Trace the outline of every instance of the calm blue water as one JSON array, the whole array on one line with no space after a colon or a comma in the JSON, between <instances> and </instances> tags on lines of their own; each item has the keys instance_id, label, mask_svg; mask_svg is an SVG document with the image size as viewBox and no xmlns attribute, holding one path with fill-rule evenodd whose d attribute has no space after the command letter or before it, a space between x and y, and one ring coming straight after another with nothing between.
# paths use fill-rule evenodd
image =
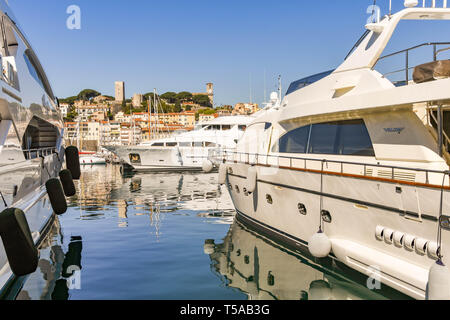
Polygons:
<instances>
[{"instance_id":1,"label":"calm blue water","mask_svg":"<svg viewBox=\"0 0 450 320\"><path fill-rule=\"evenodd\" d=\"M195 299L340 299L383 299L387 297L404 298L390 290L370 291L364 286L364 279L358 283L351 280L345 273L329 272L300 255L285 248L235 222L232 202L226 190L217 186L215 174L141 174L127 177L121 177L118 166L84 168L78 187L78 195L69 199L70 205L68 212L56 221L50 234L43 246L38 270L28 278L17 299Z\"/></svg>"}]
</instances>

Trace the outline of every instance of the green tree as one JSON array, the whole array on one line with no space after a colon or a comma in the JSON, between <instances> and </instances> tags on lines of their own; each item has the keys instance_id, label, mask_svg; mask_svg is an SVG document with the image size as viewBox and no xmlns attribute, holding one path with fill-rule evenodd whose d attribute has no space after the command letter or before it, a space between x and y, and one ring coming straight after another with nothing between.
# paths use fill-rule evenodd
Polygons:
<instances>
[{"instance_id":1,"label":"green tree","mask_svg":"<svg viewBox=\"0 0 450 320\"><path fill-rule=\"evenodd\" d=\"M173 109L173 113L174 112L178 113L182 111L182 107L180 102L181 101L177 100Z\"/></svg>"},{"instance_id":2,"label":"green tree","mask_svg":"<svg viewBox=\"0 0 450 320\"><path fill-rule=\"evenodd\" d=\"M172 104L176 103L177 99L177 94L174 92L167 92L162 95L161 94L161 99L163 99L167 101L167 102Z\"/></svg>"},{"instance_id":3,"label":"green tree","mask_svg":"<svg viewBox=\"0 0 450 320\"><path fill-rule=\"evenodd\" d=\"M192 93L185 91L178 93L176 97L178 100L183 101L192 101L193 97Z\"/></svg>"},{"instance_id":4,"label":"green tree","mask_svg":"<svg viewBox=\"0 0 450 320\"><path fill-rule=\"evenodd\" d=\"M88 101L96 97L101 95L102 94L92 89L84 89L78 94L77 98L80 100Z\"/></svg>"},{"instance_id":5,"label":"green tree","mask_svg":"<svg viewBox=\"0 0 450 320\"><path fill-rule=\"evenodd\" d=\"M78 97L76 96L71 96L73 97L69 97L64 99L60 99L60 103L65 104L73 105L76 100L78 100Z\"/></svg>"},{"instance_id":6,"label":"green tree","mask_svg":"<svg viewBox=\"0 0 450 320\"><path fill-rule=\"evenodd\" d=\"M212 106L210 99L208 96L209 95L197 95L193 97L193 99L194 103L198 104L198 105L211 108Z\"/></svg>"},{"instance_id":7,"label":"green tree","mask_svg":"<svg viewBox=\"0 0 450 320\"><path fill-rule=\"evenodd\" d=\"M78 117L78 114L75 109L73 105L72 105L68 111L67 115L64 119L65 122L74 122L75 118Z\"/></svg>"}]
</instances>

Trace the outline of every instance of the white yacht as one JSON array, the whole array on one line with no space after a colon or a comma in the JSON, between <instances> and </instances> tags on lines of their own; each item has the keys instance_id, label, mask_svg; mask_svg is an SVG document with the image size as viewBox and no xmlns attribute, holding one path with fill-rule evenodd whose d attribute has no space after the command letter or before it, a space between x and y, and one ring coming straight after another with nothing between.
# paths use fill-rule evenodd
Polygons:
<instances>
[{"instance_id":1,"label":"white yacht","mask_svg":"<svg viewBox=\"0 0 450 320\"><path fill-rule=\"evenodd\" d=\"M80 152L80 165L84 166L101 165L105 165L107 164L106 159L103 155L98 153L92 152Z\"/></svg>"},{"instance_id":2,"label":"white yacht","mask_svg":"<svg viewBox=\"0 0 450 320\"><path fill-rule=\"evenodd\" d=\"M24 279L24 275L33 272L33 262L38 254L35 248L39 248L55 218L55 214L46 187L46 182L57 177L64 161L63 124L58 101L55 97L44 71L35 53L20 28L6 1L0 0L0 27L2 36L0 40L0 66L3 70L0 74L0 212L0 233L2 240L0 244L0 298L21 286L16 280ZM10 241L21 236L23 241ZM25 244L27 251L21 251Z\"/></svg>"},{"instance_id":3,"label":"white yacht","mask_svg":"<svg viewBox=\"0 0 450 320\"><path fill-rule=\"evenodd\" d=\"M168 138L160 139L156 140L136 146L114 147L108 147L108 149L118 155L124 164L137 171L169 171L173 170L178 171L198 171L202 170L203 163L208 157L209 152L214 149L223 149L234 148L246 129L248 124L255 119L250 116L227 116L218 118L203 124L199 124L194 131L184 133Z\"/></svg>"},{"instance_id":4,"label":"white yacht","mask_svg":"<svg viewBox=\"0 0 450 320\"><path fill-rule=\"evenodd\" d=\"M385 55L384 51L398 25L406 20L427 20L450 21L450 10L445 5L438 8L435 0L429 8L426 1L418 8L418 1L405 0L405 9L366 25L367 32L357 43L343 63L336 69L294 82L280 103L262 113L248 128L236 149L220 155L219 183L227 185L237 211L237 219L295 248L307 248L310 254L317 259L330 259L342 263L372 279L417 299L450 299L450 273L445 265L450 263L450 218L449 149L450 79L449 42L428 43ZM380 72L380 64L391 58L399 58L406 64L392 68L401 72ZM420 64L412 64L410 59L417 49L429 49L430 53ZM389 79L394 75L403 79Z\"/></svg>"}]
</instances>

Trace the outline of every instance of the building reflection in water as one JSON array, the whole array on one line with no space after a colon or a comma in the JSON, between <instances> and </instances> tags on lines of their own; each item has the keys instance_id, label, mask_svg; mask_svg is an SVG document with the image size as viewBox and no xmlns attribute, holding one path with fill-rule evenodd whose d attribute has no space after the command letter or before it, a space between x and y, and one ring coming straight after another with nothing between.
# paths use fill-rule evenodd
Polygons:
<instances>
[{"instance_id":1,"label":"building reflection in water","mask_svg":"<svg viewBox=\"0 0 450 320\"><path fill-rule=\"evenodd\" d=\"M16 300L69 300L69 289L78 289L81 285L81 280L80 275L82 267L82 252L83 246L81 237L72 236L66 252L64 252L63 245L64 239L58 219L56 219L48 236L40 247L40 258L37 271L30 276L17 296Z\"/></svg>"},{"instance_id":2,"label":"building reflection in water","mask_svg":"<svg viewBox=\"0 0 450 320\"><path fill-rule=\"evenodd\" d=\"M326 266L318 264L300 252L295 252L276 243L243 226L238 222L234 222L222 244L217 244L212 240L206 240L204 248L206 254L210 256L212 269L219 277L225 286L238 289L248 295L249 300L350 300L373 299L377 300L389 298L400 299L409 299L389 288L381 288L384 290L372 291L366 287L367 277L360 275L350 279L347 270L345 278L336 265L328 261Z\"/></svg>"}]
</instances>

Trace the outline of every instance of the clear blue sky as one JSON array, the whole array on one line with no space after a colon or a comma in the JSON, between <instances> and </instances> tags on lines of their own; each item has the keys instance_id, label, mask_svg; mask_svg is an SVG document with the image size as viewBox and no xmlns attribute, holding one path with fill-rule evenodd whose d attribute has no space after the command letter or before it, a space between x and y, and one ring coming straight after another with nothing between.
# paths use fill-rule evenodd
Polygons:
<instances>
[{"instance_id":1,"label":"clear blue sky","mask_svg":"<svg viewBox=\"0 0 450 320\"><path fill-rule=\"evenodd\" d=\"M325 0L321 1L291 0L268 1L264 0L163 0L9 0L10 5L43 64L57 97L65 97L73 95L86 88L91 88L110 95L114 94L114 81L121 80L126 82L126 94L129 98L135 93L145 93L157 88L158 92L177 91L204 92L207 81L215 83L216 104L232 104L249 101L251 81L254 102L261 103L264 95L264 73L266 69L267 88L268 92L276 89L277 74L282 74L284 90L292 80L333 68L340 64L349 50L362 33L368 16L365 9L374 2L367 0ZM444 40L448 30L434 25L427 28L405 28L404 32L397 35L397 49L425 41ZM66 29L67 7L74 4L81 8L82 30L70 30ZM387 7L387 0L377 0L385 15ZM394 9L402 8L403 0L394 0Z\"/></svg>"}]
</instances>

